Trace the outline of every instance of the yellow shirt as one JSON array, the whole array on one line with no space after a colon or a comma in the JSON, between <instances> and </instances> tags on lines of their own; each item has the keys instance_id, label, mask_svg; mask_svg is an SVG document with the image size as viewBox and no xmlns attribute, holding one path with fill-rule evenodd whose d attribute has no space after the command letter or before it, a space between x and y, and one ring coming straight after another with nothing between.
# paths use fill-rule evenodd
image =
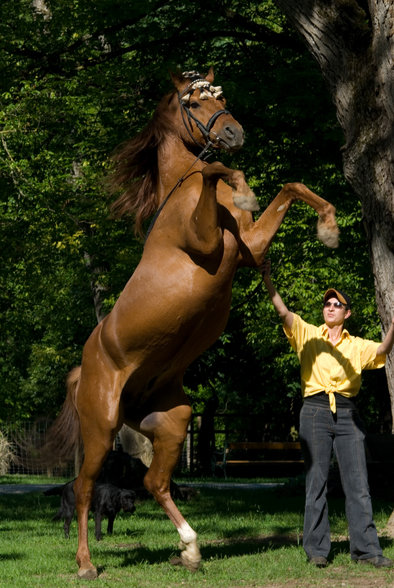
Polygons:
<instances>
[{"instance_id":1,"label":"yellow shirt","mask_svg":"<svg viewBox=\"0 0 394 588\"><path fill-rule=\"evenodd\" d=\"M303 397L307 397L323 391L329 395L330 408L334 414L336 412L335 391L348 398L358 395L361 384L361 372L365 369L374 369L384 367L386 355L377 356L376 352L380 343L352 336L344 328L340 339L335 346L328 340L328 327L324 324L318 327L305 322L299 315L295 314L291 331L284 326L284 331L292 347L297 353L301 367L301 384Z\"/></svg>"}]
</instances>

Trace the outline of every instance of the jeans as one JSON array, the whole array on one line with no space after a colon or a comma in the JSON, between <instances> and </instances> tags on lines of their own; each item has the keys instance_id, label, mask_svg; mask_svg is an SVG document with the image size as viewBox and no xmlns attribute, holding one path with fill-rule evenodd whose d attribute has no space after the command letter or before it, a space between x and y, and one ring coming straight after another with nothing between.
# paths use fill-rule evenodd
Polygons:
<instances>
[{"instance_id":1,"label":"jeans","mask_svg":"<svg viewBox=\"0 0 394 588\"><path fill-rule=\"evenodd\" d=\"M303 546L308 558L319 556L328 557L331 546L327 499L327 481L333 448L337 459L346 502L346 515L348 523L350 543L350 553L353 560L370 558L382 554L373 517L371 499L369 491L364 443L365 436L362 423L357 410L353 405L348 408L337 407L337 413L333 414L329 408L327 399L327 406L315 405L306 399L300 413L300 439L306 467L306 495L303 540Z\"/></svg>"}]
</instances>

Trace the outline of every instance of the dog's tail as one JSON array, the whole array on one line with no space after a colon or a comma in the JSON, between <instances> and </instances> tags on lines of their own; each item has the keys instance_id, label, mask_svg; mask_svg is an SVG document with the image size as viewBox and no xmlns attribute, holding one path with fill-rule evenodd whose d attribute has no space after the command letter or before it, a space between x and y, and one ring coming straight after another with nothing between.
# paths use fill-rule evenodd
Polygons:
<instances>
[{"instance_id":1,"label":"dog's tail","mask_svg":"<svg viewBox=\"0 0 394 588\"><path fill-rule=\"evenodd\" d=\"M65 401L59 415L47 431L45 435L45 442L40 446L35 445L28 439L24 439L25 453L28 456L24 465L28 467L55 467L69 462L75 455L76 450L81 456L82 448L82 440L80 430L79 418L76 407L76 399L80 377L81 367L79 366L69 372L67 379L67 393Z\"/></svg>"}]
</instances>

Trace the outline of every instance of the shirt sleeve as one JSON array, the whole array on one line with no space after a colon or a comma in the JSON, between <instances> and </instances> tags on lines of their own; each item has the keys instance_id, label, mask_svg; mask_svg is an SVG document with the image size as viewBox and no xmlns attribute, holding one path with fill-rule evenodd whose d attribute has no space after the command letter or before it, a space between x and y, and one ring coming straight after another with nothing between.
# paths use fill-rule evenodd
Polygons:
<instances>
[{"instance_id":1,"label":"shirt sleeve","mask_svg":"<svg viewBox=\"0 0 394 588\"><path fill-rule=\"evenodd\" d=\"M368 370L381 368L385 365L386 359L386 355L376 355L380 343L369 340L363 339L359 339L360 350L361 366L362 370Z\"/></svg>"},{"instance_id":2,"label":"shirt sleeve","mask_svg":"<svg viewBox=\"0 0 394 588\"><path fill-rule=\"evenodd\" d=\"M300 341L302 340L303 322L304 322L299 315L293 313L293 323L291 329L284 325L283 324L283 329L286 336L293 350L297 352L299 348Z\"/></svg>"}]
</instances>

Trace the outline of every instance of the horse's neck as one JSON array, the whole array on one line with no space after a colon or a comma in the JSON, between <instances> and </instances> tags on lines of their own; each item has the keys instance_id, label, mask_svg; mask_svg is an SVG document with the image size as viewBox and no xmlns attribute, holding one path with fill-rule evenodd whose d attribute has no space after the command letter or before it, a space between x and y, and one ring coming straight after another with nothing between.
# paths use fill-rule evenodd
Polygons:
<instances>
[{"instance_id":1,"label":"horse's neck","mask_svg":"<svg viewBox=\"0 0 394 588\"><path fill-rule=\"evenodd\" d=\"M171 137L159 148L158 155L158 169L159 173L158 182L158 194L160 203L165 199L168 194L187 173L201 169L203 165L198 159L196 162L196 156L186 148L182 141L175 137Z\"/></svg>"}]
</instances>

